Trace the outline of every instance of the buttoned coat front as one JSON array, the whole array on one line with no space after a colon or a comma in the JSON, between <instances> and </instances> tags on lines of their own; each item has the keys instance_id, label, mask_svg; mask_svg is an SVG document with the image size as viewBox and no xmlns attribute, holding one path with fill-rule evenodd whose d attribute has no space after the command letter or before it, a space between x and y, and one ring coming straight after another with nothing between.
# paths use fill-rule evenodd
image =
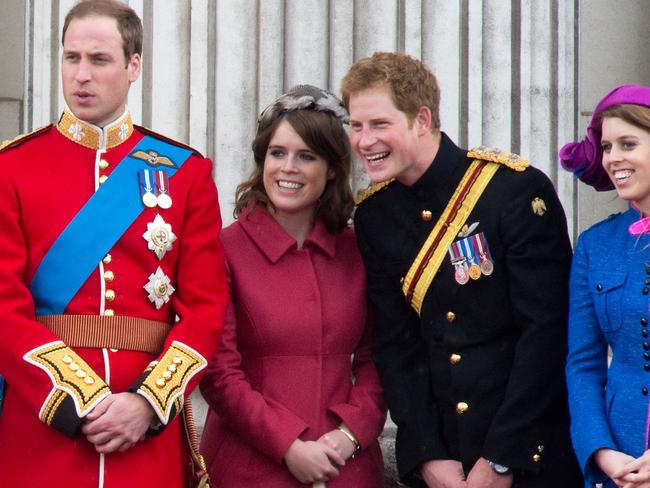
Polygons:
<instances>
[{"instance_id":1,"label":"buttoned coat front","mask_svg":"<svg viewBox=\"0 0 650 488\"><path fill-rule=\"evenodd\" d=\"M365 274L351 228L335 235L328 232L319 220L301 250L297 249L295 240L286 233L264 207L259 206L224 230L222 236L229 272L232 301L228 311L221 348L208 368L200 389L211 406L201 445L213 482L221 488L251 486L302 487L283 463L283 457L294 439L315 440L344 421L358 439L362 451L340 468L340 477L329 480L328 487L376 488L383 485L383 463L377 439L383 428L385 413L378 376L370 357L370 337L365 296Z\"/></svg>"},{"instance_id":2,"label":"buttoned coat front","mask_svg":"<svg viewBox=\"0 0 650 488\"><path fill-rule=\"evenodd\" d=\"M473 159L443 133L440 148L429 168L411 187L396 181L368 197L356 210L355 230L368 273L369 297L378 314L374 330L374 355L392 418L397 424L396 456L400 473L411 486L424 486L416 475L422 462L433 459L456 459L468 474L479 456L515 470L515 488L552 487L574 488L581 485L580 476L570 445L565 381L562 375L566 352L567 285L571 253L563 211L551 182L543 173L532 166L521 172L500 166L467 219L467 236L482 233L493 261L493 272L462 284L456 281L454 264L446 256L425 295L420 316L407 304L402 291L402 280Z\"/></svg>"},{"instance_id":3,"label":"buttoned coat front","mask_svg":"<svg viewBox=\"0 0 650 488\"><path fill-rule=\"evenodd\" d=\"M95 267L65 309L64 315L78 316L87 337L95 334L86 321L95 318L126 317L174 324L166 337L160 354L102 344L97 346L64 344L60 337L34 318L39 302L29 290L32 279L49 248L83 206L114 173L145 135L162 138L132 124L128 113L102 130L65 113L58 125L49 127L5 147L0 155L0 374L8 381L0 423L0 486L35 486L88 488L181 487L186 483L187 444L180 419L175 417L184 398L198 382L197 369L186 371L187 358L165 384L177 388L167 401L175 402L164 421L166 428L157 435L149 436L126 451L100 455L79 431L83 418L70 396L80 389L71 379L74 365L94 380L89 385L105 383L112 393L128 392L156 379L155 364L181 348L205 364L217 347L226 307L227 290L223 252L219 240L221 224L217 192L211 173L213 163L194 152L169 181L169 194L174 198L171 208L144 208ZM142 237L157 215L170 225L176 239L161 260ZM158 267L168 276L175 290L159 308L152 302L144 286ZM81 368L75 362L66 367L65 356L41 362L52 366L46 371L30 358L36 352L54 345L86 362ZM140 201L137 171L128 174L128 197ZM52 289L60 286L63 276L49 276ZM110 212L115 215L122 211L121 205L113 205ZM106 230L106 221L94 220L100 230ZM92 401L100 395L81 392ZM51 373L56 370L62 380Z\"/></svg>"},{"instance_id":4,"label":"buttoned coat front","mask_svg":"<svg viewBox=\"0 0 650 488\"><path fill-rule=\"evenodd\" d=\"M638 458L648 447L648 416L650 380L650 343L648 327L648 294L650 286L650 235L632 236L628 231L628 226L640 217L637 210L631 209L622 214L615 215L585 231L579 238L573 261L570 288L569 352L567 363L567 381L569 389L572 440L580 463L589 482L603 482L607 478L592 461L591 457L599 448L610 448ZM607 349L609 345L613 353L609 369L607 362ZM616 487L612 481L606 481L604 487Z\"/></svg>"}]
</instances>

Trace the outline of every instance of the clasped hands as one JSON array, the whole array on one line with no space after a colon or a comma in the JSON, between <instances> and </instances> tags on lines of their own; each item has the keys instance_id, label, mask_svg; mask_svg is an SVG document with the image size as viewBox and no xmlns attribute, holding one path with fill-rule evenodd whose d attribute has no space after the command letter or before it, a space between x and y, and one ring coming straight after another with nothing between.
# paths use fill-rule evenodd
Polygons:
<instances>
[{"instance_id":1,"label":"clasped hands","mask_svg":"<svg viewBox=\"0 0 650 488\"><path fill-rule=\"evenodd\" d=\"M466 477L463 470L462 465L459 461L446 459L442 460L433 460L423 463L420 473L425 482L429 488L511 488L513 481L513 474L498 474L491 468L486 459L479 458Z\"/></svg>"},{"instance_id":2,"label":"clasped hands","mask_svg":"<svg viewBox=\"0 0 650 488\"><path fill-rule=\"evenodd\" d=\"M340 430L336 429L322 435L317 441L303 441L299 439L294 440L284 457L284 461L292 475L299 481L306 484L318 482L324 482L339 475L339 467L344 466L347 460L354 454L356 447L350 439Z\"/></svg>"},{"instance_id":3,"label":"clasped hands","mask_svg":"<svg viewBox=\"0 0 650 488\"><path fill-rule=\"evenodd\" d=\"M650 488L650 450L646 450L638 459L622 452L610 449L600 449L594 455L594 459L596 463L605 474L620 488Z\"/></svg>"},{"instance_id":4,"label":"clasped hands","mask_svg":"<svg viewBox=\"0 0 650 488\"><path fill-rule=\"evenodd\" d=\"M124 392L122 393L112 394L100 402L85 418L85 422L81 429L87 440L94 445L97 452L101 453L124 452L143 439L153 420L155 413L147 401L141 396L135 393Z\"/></svg>"}]
</instances>

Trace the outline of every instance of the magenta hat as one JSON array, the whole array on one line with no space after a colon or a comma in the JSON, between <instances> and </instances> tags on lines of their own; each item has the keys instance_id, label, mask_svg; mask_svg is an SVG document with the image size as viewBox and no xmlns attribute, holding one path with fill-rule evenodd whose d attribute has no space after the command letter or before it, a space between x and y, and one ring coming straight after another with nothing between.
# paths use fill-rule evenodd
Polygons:
<instances>
[{"instance_id":1,"label":"magenta hat","mask_svg":"<svg viewBox=\"0 0 650 488\"><path fill-rule=\"evenodd\" d=\"M575 174L578 178L598 191L602 191L614 189L612 182L602 166L601 131L601 125L600 112L612 106L622 104L632 104L650 107L650 87L628 84L617 87L605 96L599 103L595 109L587 129L587 137L579 143L572 142L563 146L559 153L560 161L563 168Z\"/></svg>"}]
</instances>

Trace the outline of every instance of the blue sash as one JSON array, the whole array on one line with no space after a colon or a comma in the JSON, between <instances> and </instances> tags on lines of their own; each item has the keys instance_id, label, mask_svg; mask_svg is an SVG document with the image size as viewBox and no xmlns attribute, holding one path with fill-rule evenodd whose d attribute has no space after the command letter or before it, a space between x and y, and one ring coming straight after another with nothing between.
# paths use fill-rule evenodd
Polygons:
<instances>
[{"instance_id":1,"label":"blue sash","mask_svg":"<svg viewBox=\"0 0 650 488\"><path fill-rule=\"evenodd\" d=\"M108 178L98 189L69 223L50 248L37 269L30 287L34 300L37 315L62 314L68 304L103 258L145 208L141 198L137 171L150 165L165 171L170 178L192 154L190 150L167 143L146 135L117 166ZM145 160L142 155L155 154L163 160L174 165L158 166L156 160Z\"/></svg>"}]
</instances>

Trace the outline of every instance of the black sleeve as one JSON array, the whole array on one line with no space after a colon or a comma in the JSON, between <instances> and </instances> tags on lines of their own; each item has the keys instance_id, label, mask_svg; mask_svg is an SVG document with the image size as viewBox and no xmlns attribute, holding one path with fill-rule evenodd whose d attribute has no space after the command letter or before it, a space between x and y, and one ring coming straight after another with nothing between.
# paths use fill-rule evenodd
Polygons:
<instances>
[{"instance_id":1,"label":"black sleeve","mask_svg":"<svg viewBox=\"0 0 650 488\"><path fill-rule=\"evenodd\" d=\"M426 344L421 335L419 317L407 304L401 290L399 279L386 272L386 265L373 252L371 247L364 239L363 220L357 211L355 223L358 244L365 262L368 276L368 296L375 310L375 321L373 333L373 357L379 372L385 397L392 419L397 425L396 453L398 469L402 478L406 480L413 479L419 472L420 465L427 460L449 458L440 430L440 420L432 393L429 364Z\"/></svg>"},{"instance_id":2,"label":"black sleeve","mask_svg":"<svg viewBox=\"0 0 650 488\"><path fill-rule=\"evenodd\" d=\"M556 193L550 181L538 170L530 168L512 182L516 182L508 193L511 197L501 207L499 232L506 247L506 264L513 319L519 331L519 337L504 399L491 424L483 449L483 457L514 468L536 470L544 464L539 461L549 452L544 452L546 441L554 430L559 428L552 412L559 416L565 405L566 388L563 374L566 354L567 332L568 277L571 258L571 251L564 213Z\"/></svg>"}]
</instances>

